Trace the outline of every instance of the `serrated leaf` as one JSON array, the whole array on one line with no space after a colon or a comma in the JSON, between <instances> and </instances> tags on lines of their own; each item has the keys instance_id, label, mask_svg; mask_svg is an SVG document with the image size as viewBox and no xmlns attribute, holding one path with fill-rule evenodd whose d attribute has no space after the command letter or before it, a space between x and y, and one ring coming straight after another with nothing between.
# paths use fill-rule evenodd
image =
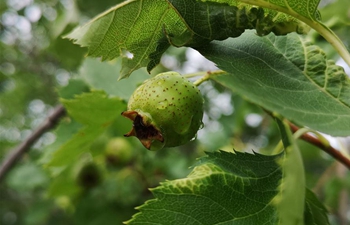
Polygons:
<instances>
[{"instance_id":1,"label":"serrated leaf","mask_svg":"<svg viewBox=\"0 0 350 225\"><path fill-rule=\"evenodd\" d=\"M168 225L183 224L189 225L196 224L227 224L252 225L250 224L306 225L308 221L324 222L328 221L322 206L309 192L305 199L305 187L304 172L300 153L289 129L283 122L278 121L285 147L285 151L277 155L268 156L255 153L251 154L238 152L227 152L221 151L210 153L200 159L192 171L186 178L164 182L158 187L151 189L155 199L149 200L143 205L137 208L140 212L134 215L126 224L164 224ZM319 215L323 217L318 220L314 217ZM304 213L304 206L308 207Z\"/></svg>"},{"instance_id":2,"label":"serrated leaf","mask_svg":"<svg viewBox=\"0 0 350 225\"><path fill-rule=\"evenodd\" d=\"M323 204L318 200L316 196L311 190L307 189L306 190L305 213L304 215L305 221L305 225L328 225L330 224L328 219L327 210Z\"/></svg>"},{"instance_id":3,"label":"serrated leaf","mask_svg":"<svg viewBox=\"0 0 350 225\"><path fill-rule=\"evenodd\" d=\"M170 45L179 46L198 46L213 40L222 40L228 37L236 37L243 33L245 29L256 29L258 34L264 35L272 31L283 34L289 32L301 30L298 22L291 17L267 13L261 8L253 7L241 4L230 6L226 4L221 4L191 0L184 1L180 0L135 0L133 1L127 1L114 7L95 18L85 25L76 29L66 36L79 45L88 47L88 55L95 57L102 57L103 60L108 60L123 56L120 78L128 77L133 71L146 66L149 71L155 67L159 62L161 56Z\"/></svg>"},{"instance_id":4,"label":"serrated leaf","mask_svg":"<svg viewBox=\"0 0 350 225\"><path fill-rule=\"evenodd\" d=\"M135 76L133 76L126 80L121 80L117 81L119 76L119 72L121 68L121 59L116 60L108 63L92 58L86 58L81 67L79 71L80 76L94 89L101 90L105 91L108 95L117 96L127 101L130 97L133 92L137 87L140 84L146 79L150 78L149 74L143 69L141 69L135 72Z\"/></svg>"},{"instance_id":5,"label":"serrated leaf","mask_svg":"<svg viewBox=\"0 0 350 225\"><path fill-rule=\"evenodd\" d=\"M250 154L237 152L231 153L220 151L221 152L207 153L206 157L201 158L189 176L183 179L164 182L158 187L151 190L156 199L148 201L143 205L137 208L140 212L125 224L189 224L238 224L242 225L255 224L277 224L282 225L295 224L303 224L304 195L305 189L304 182L290 183L303 171L302 167L294 171L299 164L292 165L294 158L292 152L271 156L256 154Z\"/></svg>"},{"instance_id":6,"label":"serrated leaf","mask_svg":"<svg viewBox=\"0 0 350 225\"><path fill-rule=\"evenodd\" d=\"M60 31L61 31L61 28L51 28L50 31L54 31L54 34L52 35L56 38L52 40L49 50L59 59L60 59L60 62L65 69L73 70L77 68L80 64L83 59L85 54L86 54L86 49L80 47L75 45L71 42L68 40L62 39L61 36L72 30L76 24L75 25L71 24L62 24L62 28L65 27L64 31L62 33L58 34L55 32ZM74 10L70 11L69 9L71 16L66 15L68 16L66 17L73 18L78 13ZM68 22L66 19L60 18L64 20L60 20L63 21Z\"/></svg>"},{"instance_id":7,"label":"serrated leaf","mask_svg":"<svg viewBox=\"0 0 350 225\"><path fill-rule=\"evenodd\" d=\"M270 156L266 156L258 154L251 154L235 152L235 154L221 151L222 152L206 153L209 155L203 158L187 178L171 181L164 182L158 187L151 190L156 199L151 200L146 202L143 206L139 207L140 213L136 214L127 224L189 224L276 224L277 220L276 212L270 201L278 194L278 188L282 175L282 171L276 161L284 155Z\"/></svg>"},{"instance_id":8,"label":"serrated leaf","mask_svg":"<svg viewBox=\"0 0 350 225\"><path fill-rule=\"evenodd\" d=\"M103 133L106 129L116 118L121 116L120 113L126 109L126 103L118 98L109 98L103 91L95 91L88 93L84 93L75 97L74 99L63 99L61 100L67 110L69 115L85 126L81 129L58 149L58 150L53 153L51 159L48 163L49 166L54 167L67 165L73 162L84 152L89 152L91 145L97 137Z\"/></svg>"},{"instance_id":9,"label":"serrated leaf","mask_svg":"<svg viewBox=\"0 0 350 225\"><path fill-rule=\"evenodd\" d=\"M158 47L161 40L165 38L163 30L166 29L168 33L175 34L182 34L186 29L185 25L176 14L175 10L170 7L166 1L156 0L147 0L143 1L127 1L112 8L94 19L84 26L75 30L66 37L76 40L76 43L82 46L88 46L88 55L96 57L102 56L102 60L108 60L116 58L128 52L133 54L132 59L123 58L123 68L120 76L121 78L129 76L131 72L141 67L145 66L150 62L149 55L154 53Z\"/></svg>"},{"instance_id":10,"label":"serrated leaf","mask_svg":"<svg viewBox=\"0 0 350 225\"><path fill-rule=\"evenodd\" d=\"M333 61L327 60L325 53L318 47L306 42L299 36L295 34L289 34L285 36L279 36L269 35L265 37L258 37L252 32L247 31L240 37L219 42L215 41L204 47L198 49L202 54L215 63L222 69L227 71L230 75L217 76L213 79L249 100L269 110L280 114L291 121L334 136L345 136L350 135L350 82L342 67L335 65Z\"/></svg>"},{"instance_id":11,"label":"serrated leaf","mask_svg":"<svg viewBox=\"0 0 350 225\"><path fill-rule=\"evenodd\" d=\"M70 116L79 122L86 125L97 126L107 126L118 116L120 116L121 112L126 109L126 103L118 97L110 98L102 91L95 91L88 93L84 93L75 97L74 99L62 99L61 101L67 110Z\"/></svg>"}]
</instances>

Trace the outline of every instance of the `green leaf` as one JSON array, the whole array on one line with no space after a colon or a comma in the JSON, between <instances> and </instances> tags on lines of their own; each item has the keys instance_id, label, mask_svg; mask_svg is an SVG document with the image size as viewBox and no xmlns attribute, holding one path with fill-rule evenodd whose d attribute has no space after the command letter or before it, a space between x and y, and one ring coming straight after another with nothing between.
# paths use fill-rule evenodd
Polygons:
<instances>
[{"instance_id":1,"label":"green leaf","mask_svg":"<svg viewBox=\"0 0 350 225\"><path fill-rule=\"evenodd\" d=\"M241 2L258 6L265 8L271 9L271 10L287 14L303 22L308 25L315 30L321 35L337 50L340 55L350 67L350 54L343 43L333 31L328 27L321 22L321 16L317 10L320 0L287 0L283 1L277 0L238 0ZM201 0L207 2L214 2L223 4L236 5L238 1L234 0Z\"/></svg>"},{"instance_id":2,"label":"green leaf","mask_svg":"<svg viewBox=\"0 0 350 225\"><path fill-rule=\"evenodd\" d=\"M278 36L270 35L263 37L258 37L252 32L247 31L240 37L223 41L214 41L208 45L197 49L205 56L217 64L219 68L227 71L230 75L212 76L214 80L243 96L250 101L272 111L280 114L291 121L334 136L350 136L350 82L342 67L335 65L333 61L327 60L324 52L319 48L305 41L299 36L295 34L289 34L285 36Z\"/></svg>"},{"instance_id":3,"label":"green leaf","mask_svg":"<svg viewBox=\"0 0 350 225\"><path fill-rule=\"evenodd\" d=\"M234 0L202 0L208 2L214 2L224 4L235 5L239 4L238 2L255 5L270 9L274 9L271 11L278 11L286 13L291 15L299 19L303 17L307 18L311 20L319 20L320 16L317 10L318 5L320 0L288 0L284 1L274 0L238 0L240 1Z\"/></svg>"},{"instance_id":4,"label":"green leaf","mask_svg":"<svg viewBox=\"0 0 350 225\"><path fill-rule=\"evenodd\" d=\"M117 98L108 98L104 92L99 91L95 91L90 93L84 93L75 97L74 99L62 99L62 102L67 110L69 115L73 117L77 121L85 125L87 125L81 129L66 142L57 150L52 155L52 159L48 162L48 166L55 167L68 165L76 160L79 156L85 152L89 152L91 144L94 142L97 137L103 133L110 124L114 122L116 118L121 116L121 112L125 110L126 106L125 102Z\"/></svg>"},{"instance_id":5,"label":"green leaf","mask_svg":"<svg viewBox=\"0 0 350 225\"><path fill-rule=\"evenodd\" d=\"M54 33L55 39L53 39L51 43L50 50L59 60L60 58L60 63L67 69L76 69L80 64L83 59L87 49L82 48L73 44L73 43L68 40L64 39L62 39L62 35L67 33L68 32L73 28L73 24L68 24L62 32L61 34L55 34ZM57 27L55 32L59 31L62 29L58 27ZM76 12L72 12L73 16ZM64 20L64 22L69 22L66 20ZM67 24L61 24L64 26ZM54 28L51 30L55 30Z\"/></svg>"},{"instance_id":6,"label":"green leaf","mask_svg":"<svg viewBox=\"0 0 350 225\"><path fill-rule=\"evenodd\" d=\"M146 79L150 78L149 74L143 69L141 69L135 72L136 77L135 75L126 80L121 80L117 81L119 76L119 72L121 68L121 59L114 60L108 63L92 58L86 58L81 67L79 71L80 76L94 89L103 90L110 95L117 96L127 101L130 97L133 92L137 87L140 84Z\"/></svg>"},{"instance_id":7,"label":"green leaf","mask_svg":"<svg viewBox=\"0 0 350 225\"><path fill-rule=\"evenodd\" d=\"M61 101L67 110L70 116L72 116L74 119L83 124L95 126L106 126L110 124L114 121L117 116L120 116L121 112L126 109L126 103L120 99L116 97L112 98L108 98L104 92L100 91L95 91L88 93L84 93L75 97L75 99L68 99L70 100L62 99Z\"/></svg>"},{"instance_id":8,"label":"green leaf","mask_svg":"<svg viewBox=\"0 0 350 225\"><path fill-rule=\"evenodd\" d=\"M75 97L73 96L80 94L84 92L88 92L89 90L89 88L87 84L80 79L70 79L68 85L61 88L58 91L59 96L64 99L71 99Z\"/></svg>"},{"instance_id":9,"label":"green leaf","mask_svg":"<svg viewBox=\"0 0 350 225\"><path fill-rule=\"evenodd\" d=\"M136 214L127 224L212 224L276 224L277 220L276 211L271 203L272 199L278 194L278 187L282 178L282 172L276 160L281 159L283 154L272 156L266 156L258 154L251 154L235 152L235 154L221 151L222 152L207 153L207 157L202 158L187 178L164 182L158 187L151 190L156 199L147 201L143 206L136 208L142 212Z\"/></svg>"},{"instance_id":10,"label":"green leaf","mask_svg":"<svg viewBox=\"0 0 350 225\"><path fill-rule=\"evenodd\" d=\"M82 127L82 125L74 120L72 120L68 118L63 118L60 122L56 129L53 133L55 134L56 138L54 142L48 146L44 148L43 154L38 162L43 165L48 164L52 159L52 154L58 149L65 143L69 141L75 134L79 132L79 131Z\"/></svg>"},{"instance_id":11,"label":"green leaf","mask_svg":"<svg viewBox=\"0 0 350 225\"><path fill-rule=\"evenodd\" d=\"M279 162L282 168L283 173L283 177L281 183L279 187L279 191L278 195L274 198L273 202L276 206L277 212L279 216L279 224L284 225L304 225L304 216L305 194L305 178L303 162L301 156L300 152L294 138L293 137L289 127L287 124L278 119L277 118L277 123L279 127L281 134L284 147L284 151L285 155Z\"/></svg>"},{"instance_id":12,"label":"green leaf","mask_svg":"<svg viewBox=\"0 0 350 225\"><path fill-rule=\"evenodd\" d=\"M54 177L54 178L50 184L47 191L47 195L50 197L63 197L61 196L70 197L76 196L81 190L81 187L79 187L72 173L72 166L68 166L68 168L62 171L59 175Z\"/></svg>"},{"instance_id":13,"label":"green leaf","mask_svg":"<svg viewBox=\"0 0 350 225\"><path fill-rule=\"evenodd\" d=\"M248 225L252 224L309 225L308 221L313 221L313 224L327 224L327 218L324 208L308 190L305 198L305 182L303 165L300 153L289 128L282 121L277 120L285 147L285 151L277 155L267 156L256 153L252 154L237 152L227 152L221 151L210 153L200 159L191 172L186 178L164 182L158 187L151 189L155 199L149 200L143 205L137 208L140 212L134 215L126 224L212 224L231 224Z\"/></svg>"},{"instance_id":14,"label":"green leaf","mask_svg":"<svg viewBox=\"0 0 350 225\"><path fill-rule=\"evenodd\" d=\"M104 127L93 127L89 126L91 127L86 127L82 129L52 154L52 157L47 166L54 167L65 166L70 164L76 161L79 156L84 153L89 151L91 145L98 136L102 134L105 129Z\"/></svg>"},{"instance_id":15,"label":"green leaf","mask_svg":"<svg viewBox=\"0 0 350 225\"><path fill-rule=\"evenodd\" d=\"M177 15L174 9L165 1L144 0L146 1L127 1L116 6L98 16L84 26L76 29L66 37L76 40L75 43L84 46L88 46L88 55L96 57L102 56L102 60L108 60L116 58L129 52L133 54L132 58L123 58L123 68L120 76L121 78L129 76L131 72L141 67L145 66L150 62L149 55L154 53L158 47L164 52L169 45L161 41L165 39L164 30L171 34L182 34L186 29L185 25ZM166 47L161 46L165 44Z\"/></svg>"},{"instance_id":16,"label":"green leaf","mask_svg":"<svg viewBox=\"0 0 350 225\"><path fill-rule=\"evenodd\" d=\"M305 213L304 215L305 221L305 225L330 225L327 214L327 210L323 204L319 201L314 193L308 189L306 189Z\"/></svg>"},{"instance_id":17,"label":"green leaf","mask_svg":"<svg viewBox=\"0 0 350 225\"><path fill-rule=\"evenodd\" d=\"M71 33L67 35L67 38L73 39L75 43L88 47L88 55L95 57L102 57L103 60L108 60L123 56L120 78L128 77L134 71L141 67L147 66L148 71L154 68L159 62L161 56L170 45L179 46L198 46L213 40L222 40L228 37L236 37L243 33L246 29L256 29L258 34L264 35L272 31L276 33L284 34L289 32L302 30L299 23L291 17L268 13L261 8L248 6L247 4L239 4L230 6L226 4L222 4L192 0L183 1L181 0L137 0L135 1L127 1L116 6L96 17L85 25L76 29Z\"/></svg>"}]
</instances>

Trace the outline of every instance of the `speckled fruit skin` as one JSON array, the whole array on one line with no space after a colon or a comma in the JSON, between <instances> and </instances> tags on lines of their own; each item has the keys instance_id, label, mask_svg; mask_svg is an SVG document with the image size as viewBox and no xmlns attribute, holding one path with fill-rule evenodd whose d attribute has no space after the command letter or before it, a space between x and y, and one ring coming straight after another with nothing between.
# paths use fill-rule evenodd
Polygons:
<instances>
[{"instance_id":1,"label":"speckled fruit skin","mask_svg":"<svg viewBox=\"0 0 350 225\"><path fill-rule=\"evenodd\" d=\"M196 86L179 74L175 72L165 72L147 80L135 90L128 103L128 110L122 113L122 115L134 121L133 128L126 136L134 136L138 137L143 145L148 149L155 150L165 147L173 147L182 145L194 138L198 130L202 126L203 108L203 98Z\"/></svg>"}]
</instances>

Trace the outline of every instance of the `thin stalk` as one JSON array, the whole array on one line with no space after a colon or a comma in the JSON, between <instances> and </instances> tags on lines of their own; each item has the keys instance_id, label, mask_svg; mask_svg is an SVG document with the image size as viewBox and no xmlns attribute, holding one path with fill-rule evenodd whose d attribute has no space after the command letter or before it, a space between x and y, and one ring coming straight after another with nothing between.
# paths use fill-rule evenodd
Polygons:
<instances>
[{"instance_id":1,"label":"thin stalk","mask_svg":"<svg viewBox=\"0 0 350 225\"><path fill-rule=\"evenodd\" d=\"M200 72L186 75L185 77L189 77L187 76L194 77L200 75L202 75L202 77L197 80L193 83L196 86L198 86L204 82L210 79L214 76L226 74L226 72L222 70L218 70L216 71L210 71L203 73L205 72Z\"/></svg>"},{"instance_id":2,"label":"thin stalk","mask_svg":"<svg viewBox=\"0 0 350 225\"><path fill-rule=\"evenodd\" d=\"M35 130L20 144L9 153L0 166L0 182L10 170L16 163L33 145L44 133L53 128L54 128L59 121L66 113L65 108L61 105L60 105L56 107L51 115L47 117L45 121Z\"/></svg>"},{"instance_id":3,"label":"thin stalk","mask_svg":"<svg viewBox=\"0 0 350 225\"><path fill-rule=\"evenodd\" d=\"M349 169L350 169L350 158L345 155L340 151L332 147L332 146L328 144L330 143L326 144L318 138L310 135L310 134L305 133L301 135L300 138L301 139L314 145L318 147L325 152L330 155L338 161L344 165ZM289 123L290 128L294 134L295 133L300 129L300 128L292 123L290 121Z\"/></svg>"}]
</instances>

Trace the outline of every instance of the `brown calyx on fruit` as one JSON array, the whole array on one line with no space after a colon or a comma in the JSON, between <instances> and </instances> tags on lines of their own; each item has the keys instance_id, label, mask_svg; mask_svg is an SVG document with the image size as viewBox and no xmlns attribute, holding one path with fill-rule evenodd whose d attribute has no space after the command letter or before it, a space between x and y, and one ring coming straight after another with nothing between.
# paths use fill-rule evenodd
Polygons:
<instances>
[{"instance_id":1,"label":"brown calyx on fruit","mask_svg":"<svg viewBox=\"0 0 350 225\"><path fill-rule=\"evenodd\" d=\"M150 124L149 125L144 123L143 118L138 112L134 111L124 111L121 115L133 121L133 125L132 130L123 136L127 137L134 136L138 138L145 148L150 149L151 145L154 140L157 140L164 143L164 139L162 134L161 133L154 125Z\"/></svg>"}]
</instances>

